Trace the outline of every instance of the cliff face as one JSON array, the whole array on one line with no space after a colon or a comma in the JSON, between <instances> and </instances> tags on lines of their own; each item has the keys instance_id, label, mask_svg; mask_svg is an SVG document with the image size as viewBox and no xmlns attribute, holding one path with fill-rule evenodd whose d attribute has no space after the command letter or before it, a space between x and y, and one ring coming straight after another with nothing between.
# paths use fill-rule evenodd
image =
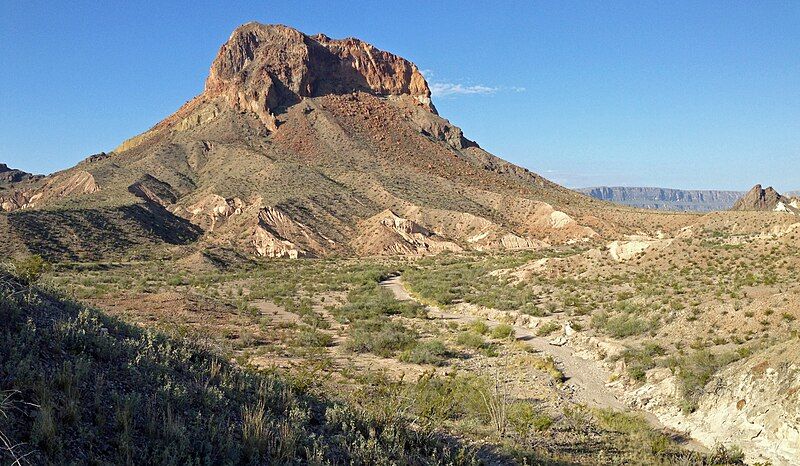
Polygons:
<instances>
[{"instance_id":1,"label":"cliff face","mask_svg":"<svg viewBox=\"0 0 800 466\"><path fill-rule=\"evenodd\" d=\"M9 168L6 164L0 163L0 212L14 210L27 203L34 189L44 177L40 175L34 175L20 170Z\"/></svg>"},{"instance_id":2,"label":"cliff face","mask_svg":"<svg viewBox=\"0 0 800 466\"><path fill-rule=\"evenodd\" d=\"M220 50L211 67L203 95L207 100L221 95L234 108L255 112L270 130L276 130L275 108L296 104L299 98L333 94L343 94L359 91L385 96L408 96L425 109L434 112L427 83L415 65L404 59L354 38L334 40L322 34L309 36L286 26L249 23L236 29Z\"/></svg>"},{"instance_id":3,"label":"cliff face","mask_svg":"<svg viewBox=\"0 0 800 466\"><path fill-rule=\"evenodd\" d=\"M743 192L737 191L709 190L687 190L651 187L594 187L575 189L577 191L597 199L636 207L661 210L686 211L704 211L727 210L742 196Z\"/></svg>"},{"instance_id":4,"label":"cliff face","mask_svg":"<svg viewBox=\"0 0 800 466\"><path fill-rule=\"evenodd\" d=\"M687 415L678 407L681 396L676 376L666 368L657 368L648 372L648 383L625 394L631 403L655 414L664 425L681 432L687 432L694 438L709 446L720 444L740 446L745 453L748 464L765 463L781 466L795 465L800 452L800 369L797 356L800 345L795 341L788 341L771 347L732 364L713 376L706 386L695 411Z\"/></svg>"}]
</instances>

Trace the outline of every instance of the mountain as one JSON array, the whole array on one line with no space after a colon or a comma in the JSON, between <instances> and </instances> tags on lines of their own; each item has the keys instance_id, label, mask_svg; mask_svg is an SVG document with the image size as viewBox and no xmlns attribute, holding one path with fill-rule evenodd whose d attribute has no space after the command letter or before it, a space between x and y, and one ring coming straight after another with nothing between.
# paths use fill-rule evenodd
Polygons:
<instances>
[{"instance_id":1,"label":"mountain","mask_svg":"<svg viewBox=\"0 0 800 466\"><path fill-rule=\"evenodd\" d=\"M741 211L770 211L787 212L796 214L800 214L800 199L787 197L780 194L772 187L762 188L761 184L757 184L734 204L732 210Z\"/></svg>"},{"instance_id":2,"label":"mountain","mask_svg":"<svg viewBox=\"0 0 800 466\"><path fill-rule=\"evenodd\" d=\"M643 187L603 187L578 188L574 190L597 199L640 208L674 211L693 211L702 212L728 210L745 193L740 191L700 190L686 190L665 188Z\"/></svg>"},{"instance_id":3,"label":"mountain","mask_svg":"<svg viewBox=\"0 0 800 466\"><path fill-rule=\"evenodd\" d=\"M15 198L0 219L0 232L17 246L0 245L0 254L27 250L58 258L94 260L101 257L151 255L174 246L223 246L262 256L291 257L360 254L426 253L447 249L528 249L543 244L586 240L631 229L638 213L616 213L610 206L572 192L528 170L491 155L436 112L427 83L415 64L354 38L335 40L321 34L310 36L286 26L249 23L236 29L214 58L203 92L147 131L122 143L112 152L93 155L72 168L17 187L7 196ZM611 211L608 217L597 217L605 208Z\"/></svg>"}]
</instances>

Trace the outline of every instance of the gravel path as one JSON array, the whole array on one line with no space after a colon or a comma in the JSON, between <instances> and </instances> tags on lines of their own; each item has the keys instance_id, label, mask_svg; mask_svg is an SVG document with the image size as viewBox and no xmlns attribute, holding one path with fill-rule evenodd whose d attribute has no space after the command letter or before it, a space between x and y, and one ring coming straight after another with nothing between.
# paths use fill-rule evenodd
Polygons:
<instances>
[{"instance_id":1,"label":"gravel path","mask_svg":"<svg viewBox=\"0 0 800 466\"><path fill-rule=\"evenodd\" d=\"M551 345L548 338L539 337L528 327L514 326L516 338L543 353L551 356L566 378L564 385L565 390L573 402L585 404L591 407L631 412L631 409L618 399L612 389L606 386L606 382L610 379L611 373L594 361L578 357L570 347ZM671 435L685 447L693 450L707 452L707 448L693 439L682 436L667 430L652 413L637 411L655 428ZM407 290L400 276L394 276L380 283L380 285L391 291L398 300L416 300ZM450 320L460 323L470 323L478 317L444 312L436 306L427 306L430 317ZM483 319L488 325L493 326L501 323L488 319Z\"/></svg>"},{"instance_id":2,"label":"gravel path","mask_svg":"<svg viewBox=\"0 0 800 466\"><path fill-rule=\"evenodd\" d=\"M573 350L569 347L551 345L546 338L539 337L528 327L514 326L516 338L541 352L552 356L557 366L562 372L566 379L564 386L573 401L592 407L620 410L628 410L625 406L605 384L609 379L611 374L593 361L588 360L574 356ZM406 289L400 277L396 276L386 280L380 284L391 291L398 300L415 300ZM434 306L427 306L431 317L450 320L460 323L468 323L474 321L477 317L458 314L447 313ZM484 319L491 327L501 322Z\"/></svg>"}]
</instances>

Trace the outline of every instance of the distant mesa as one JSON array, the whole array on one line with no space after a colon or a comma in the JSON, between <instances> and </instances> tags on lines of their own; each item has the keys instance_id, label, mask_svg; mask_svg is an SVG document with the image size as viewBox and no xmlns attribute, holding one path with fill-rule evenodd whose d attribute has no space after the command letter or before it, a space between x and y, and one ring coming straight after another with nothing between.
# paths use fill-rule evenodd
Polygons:
<instances>
[{"instance_id":1,"label":"distant mesa","mask_svg":"<svg viewBox=\"0 0 800 466\"><path fill-rule=\"evenodd\" d=\"M730 209L734 204L745 192L742 191L706 190L690 190L650 187L603 187L578 188L574 190L597 199L639 208L672 211L706 212Z\"/></svg>"}]
</instances>

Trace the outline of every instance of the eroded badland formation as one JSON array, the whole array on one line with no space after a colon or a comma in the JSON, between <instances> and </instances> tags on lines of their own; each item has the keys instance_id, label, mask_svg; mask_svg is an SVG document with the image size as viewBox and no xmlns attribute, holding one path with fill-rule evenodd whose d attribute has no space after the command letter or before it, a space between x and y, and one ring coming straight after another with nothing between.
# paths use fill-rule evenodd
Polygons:
<instances>
[{"instance_id":1,"label":"eroded badland formation","mask_svg":"<svg viewBox=\"0 0 800 466\"><path fill-rule=\"evenodd\" d=\"M0 309L10 322L0 354L0 390L11 395L0 430L8 442L0 457L10 461L25 453L35 463L70 461L162 462L165 451L184 462L269 464L283 461L335 463L738 464L742 461L796 464L800 459L800 342L797 335L800 228L798 201L757 185L730 210L703 214L650 211L606 203L567 189L486 152L436 111L427 82L413 63L354 38L338 40L281 26L249 23L236 29L214 59L203 92L151 129L62 172L39 177L0 165L0 256L17 264L0 277ZM31 291L23 259L35 253L54 265ZM200 416L216 403L222 412L212 421ZM93 392L114 400L100 403Z\"/></svg>"}]
</instances>

